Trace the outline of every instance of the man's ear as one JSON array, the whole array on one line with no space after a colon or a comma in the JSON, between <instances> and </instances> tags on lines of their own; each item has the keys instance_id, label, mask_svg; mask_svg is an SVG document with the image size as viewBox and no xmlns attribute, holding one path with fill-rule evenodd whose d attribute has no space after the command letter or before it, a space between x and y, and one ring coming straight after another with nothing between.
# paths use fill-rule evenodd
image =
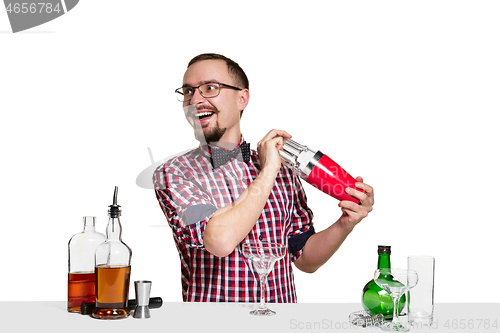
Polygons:
<instances>
[{"instance_id":1,"label":"man's ear","mask_svg":"<svg viewBox=\"0 0 500 333\"><path fill-rule=\"evenodd\" d=\"M249 101L249 90L247 89L243 89L240 93L239 105L240 110L242 110L246 109L247 106Z\"/></svg>"}]
</instances>

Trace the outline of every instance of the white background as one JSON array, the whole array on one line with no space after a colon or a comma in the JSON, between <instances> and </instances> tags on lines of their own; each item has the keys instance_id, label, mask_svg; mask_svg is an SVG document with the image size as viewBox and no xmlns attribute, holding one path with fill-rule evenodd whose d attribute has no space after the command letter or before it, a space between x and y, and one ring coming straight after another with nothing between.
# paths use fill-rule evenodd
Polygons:
<instances>
[{"instance_id":1,"label":"white background","mask_svg":"<svg viewBox=\"0 0 500 333\"><path fill-rule=\"evenodd\" d=\"M152 296L160 296L166 301L181 301L180 266L172 235L152 190L137 187L136 178L151 162L147 147L151 147L155 162L198 145L172 91L180 85L188 61L198 53L217 52L238 61L250 78L251 100L242 120L243 134L254 146L272 128L286 129L299 142L326 153L354 176L360 175L375 188L376 203L370 216L359 224L331 260L313 275L295 271L299 302L360 302L361 290L376 269L377 245L392 245L392 266L405 267L408 254L424 254L436 257L435 302L498 302L498 253L500 178L498 119L500 78L500 3L493 1L106 1L82 0L71 12L53 21L18 34L11 33L6 12L0 9L1 210L0 253L0 300L66 300L67 241L82 228L83 215L97 215L97 229L104 232L115 185L119 186L119 203L122 207L123 240L132 248L132 280L147 279L153 280ZM338 202L306 184L309 203L315 214L316 231L324 229L340 217Z\"/></svg>"}]
</instances>

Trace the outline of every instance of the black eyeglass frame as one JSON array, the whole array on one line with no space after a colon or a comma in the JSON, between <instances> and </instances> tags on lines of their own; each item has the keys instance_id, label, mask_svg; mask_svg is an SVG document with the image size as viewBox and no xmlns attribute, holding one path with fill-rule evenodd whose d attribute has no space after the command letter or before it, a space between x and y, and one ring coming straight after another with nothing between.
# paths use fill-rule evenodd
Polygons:
<instances>
[{"instance_id":1,"label":"black eyeglass frame","mask_svg":"<svg viewBox=\"0 0 500 333\"><path fill-rule=\"evenodd\" d=\"M190 87L188 86L175 89L175 93L184 96L182 89L187 88L192 88L193 90L193 97L194 95L194 90L197 89L199 90L201 96L205 98L211 98L219 96L220 92L220 87L222 86L236 90L240 91L244 89L237 87L229 85L224 83L216 82L208 82L194 87ZM217 95L208 97L205 97L199 88L200 87L209 84L216 84L219 86L218 93ZM181 101L178 97L177 99L181 102L185 102L190 101L192 98L185 100L185 99Z\"/></svg>"}]
</instances>

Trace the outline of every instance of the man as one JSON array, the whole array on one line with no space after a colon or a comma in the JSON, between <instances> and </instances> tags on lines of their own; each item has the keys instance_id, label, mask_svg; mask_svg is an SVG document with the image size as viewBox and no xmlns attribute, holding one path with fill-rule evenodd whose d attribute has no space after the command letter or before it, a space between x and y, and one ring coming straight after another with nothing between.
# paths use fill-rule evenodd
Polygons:
<instances>
[{"instance_id":1,"label":"man","mask_svg":"<svg viewBox=\"0 0 500 333\"><path fill-rule=\"evenodd\" d=\"M307 205L305 193L299 180L288 167L282 166L279 152L284 139L292 136L283 130L270 130L257 145L257 152L249 149L241 134L240 125L241 116L249 101L249 90L248 79L239 65L230 59L216 54L202 54L191 60L185 73L182 88L177 89L176 93L182 102L188 120L195 130L195 136L200 142L200 147L170 160L156 170L154 180L156 195L172 229L176 245L180 255L183 295L183 301L209 301L258 302L260 297L258 276L242 253L240 244L251 241L271 242L285 244L289 247L285 259L277 261L268 278L267 301L272 302L297 302L291 263L304 272L314 272L332 256L355 226L371 211L374 202L373 189L358 176L355 186L367 193L350 188L345 191L360 200L360 205L345 200L339 203L342 213L341 217L327 229L316 233L312 223L313 214Z\"/></svg>"}]
</instances>

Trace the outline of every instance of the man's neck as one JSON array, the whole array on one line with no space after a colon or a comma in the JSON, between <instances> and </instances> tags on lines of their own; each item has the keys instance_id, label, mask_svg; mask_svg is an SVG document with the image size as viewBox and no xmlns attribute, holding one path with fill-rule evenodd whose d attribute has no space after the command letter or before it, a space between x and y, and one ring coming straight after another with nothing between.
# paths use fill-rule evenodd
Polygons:
<instances>
[{"instance_id":1,"label":"man's neck","mask_svg":"<svg viewBox=\"0 0 500 333\"><path fill-rule=\"evenodd\" d=\"M240 143L242 136L241 132L239 129L233 133L229 132L224 133L224 134L220 139L220 140L216 142L212 142L208 143L212 146L215 146L227 149L233 149Z\"/></svg>"}]
</instances>

